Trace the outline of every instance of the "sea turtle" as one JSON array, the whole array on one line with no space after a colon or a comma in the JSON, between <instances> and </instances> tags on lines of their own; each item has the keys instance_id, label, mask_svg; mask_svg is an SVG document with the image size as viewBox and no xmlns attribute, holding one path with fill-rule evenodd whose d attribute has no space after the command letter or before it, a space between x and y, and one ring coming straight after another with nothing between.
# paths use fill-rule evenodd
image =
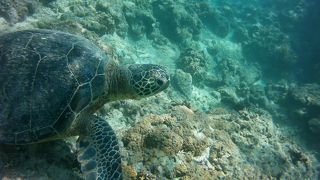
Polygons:
<instances>
[{"instance_id":1,"label":"sea turtle","mask_svg":"<svg viewBox=\"0 0 320 180\"><path fill-rule=\"evenodd\" d=\"M161 66L149 64L137 64L121 66L117 64L90 41L80 36L53 30L36 29L11 32L0 36L0 143L13 144L26 144L43 142L73 136L79 136L77 143L79 150L78 159L81 164L81 169L86 180L122 179L121 160L116 135L108 123L94 113L106 103L116 100L125 99L138 99L156 94L168 87L169 77L166 72Z\"/></svg>"}]
</instances>

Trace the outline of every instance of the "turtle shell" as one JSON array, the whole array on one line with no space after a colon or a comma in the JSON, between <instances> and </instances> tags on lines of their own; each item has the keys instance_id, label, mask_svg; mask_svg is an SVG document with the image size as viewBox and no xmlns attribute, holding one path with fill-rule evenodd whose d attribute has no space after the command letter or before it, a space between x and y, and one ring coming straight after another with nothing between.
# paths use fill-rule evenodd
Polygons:
<instances>
[{"instance_id":1,"label":"turtle shell","mask_svg":"<svg viewBox=\"0 0 320 180\"><path fill-rule=\"evenodd\" d=\"M58 135L63 132L67 131L70 126L80 113L103 92L105 84L105 71L108 60L107 56L95 45L88 40L79 36L57 31L47 30L26 30L5 34L0 36L0 143L30 143L35 142Z\"/></svg>"}]
</instances>

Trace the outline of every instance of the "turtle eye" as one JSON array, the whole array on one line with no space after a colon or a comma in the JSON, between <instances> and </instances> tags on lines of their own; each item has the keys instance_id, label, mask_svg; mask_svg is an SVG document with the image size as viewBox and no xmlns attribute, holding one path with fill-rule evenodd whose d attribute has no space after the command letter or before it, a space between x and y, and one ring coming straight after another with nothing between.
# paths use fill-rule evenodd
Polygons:
<instances>
[{"instance_id":1,"label":"turtle eye","mask_svg":"<svg viewBox=\"0 0 320 180\"><path fill-rule=\"evenodd\" d=\"M157 79L156 82L159 86L162 86L164 83L161 79Z\"/></svg>"}]
</instances>

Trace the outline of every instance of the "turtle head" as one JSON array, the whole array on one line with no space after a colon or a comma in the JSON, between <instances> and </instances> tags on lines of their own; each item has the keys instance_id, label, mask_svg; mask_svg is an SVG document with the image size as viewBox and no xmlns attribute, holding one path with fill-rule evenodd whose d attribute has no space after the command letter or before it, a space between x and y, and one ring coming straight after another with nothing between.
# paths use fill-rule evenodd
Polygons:
<instances>
[{"instance_id":1,"label":"turtle head","mask_svg":"<svg viewBox=\"0 0 320 180\"><path fill-rule=\"evenodd\" d=\"M129 65L128 68L130 76L129 84L133 91L133 98L139 99L142 98L150 96L158 93L162 91L168 87L170 79L164 68L158 65L148 64L135 64L133 65Z\"/></svg>"}]
</instances>

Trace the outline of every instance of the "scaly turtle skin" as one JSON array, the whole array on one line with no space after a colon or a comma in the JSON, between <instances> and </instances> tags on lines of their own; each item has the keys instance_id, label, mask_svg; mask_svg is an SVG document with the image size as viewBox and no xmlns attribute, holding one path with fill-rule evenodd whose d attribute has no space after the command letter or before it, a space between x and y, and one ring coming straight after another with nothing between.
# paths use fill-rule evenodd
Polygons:
<instances>
[{"instance_id":1,"label":"scaly turtle skin","mask_svg":"<svg viewBox=\"0 0 320 180\"><path fill-rule=\"evenodd\" d=\"M137 65L119 66L111 60L95 45L88 40L79 36L57 31L47 30L25 30L0 35L0 143L15 144L23 144L36 143L73 136L79 136L78 142L79 152L78 159L81 163L81 168L87 180L122 179L121 164L117 139L115 133L106 121L92 114L98 109L108 102L121 99L138 99L155 94L167 88L169 83L169 78L165 71L160 66L148 64L144 65Z\"/></svg>"}]
</instances>

